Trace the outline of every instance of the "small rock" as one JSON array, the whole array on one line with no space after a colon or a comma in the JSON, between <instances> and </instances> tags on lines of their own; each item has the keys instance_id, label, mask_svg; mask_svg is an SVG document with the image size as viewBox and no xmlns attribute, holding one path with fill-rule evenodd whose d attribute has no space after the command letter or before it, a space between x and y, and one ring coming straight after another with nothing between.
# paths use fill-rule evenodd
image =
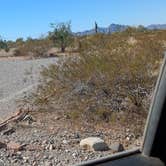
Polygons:
<instances>
[{"instance_id":1,"label":"small rock","mask_svg":"<svg viewBox=\"0 0 166 166\"><path fill-rule=\"evenodd\" d=\"M49 142L50 144L54 144L54 140L50 140Z\"/></svg>"},{"instance_id":2,"label":"small rock","mask_svg":"<svg viewBox=\"0 0 166 166\"><path fill-rule=\"evenodd\" d=\"M127 141L130 141L131 139L128 135L126 138Z\"/></svg>"},{"instance_id":3,"label":"small rock","mask_svg":"<svg viewBox=\"0 0 166 166\"><path fill-rule=\"evenodd\" d=\"M37 166L37 162L35 160L33 163L33 166Z\"/></svg>"},{"instance_id":4,"label":"small rock","mask_svg":"<svg viewBox=\"0 0 166 166\"><path fill-rule=\"evenodd\" d=\"M5 166L4 162L2 162L4 161L0 159L0 166Z\"/></svg>"},{"instance_id":5,"label":"small rock","mask_svg":"<svg viewBox=\"0 0 166 166\"><path fill-rule=\"evenodd\" d=\"M54 156L50 155L49 157L49 161L50 160L54 159Z\"/></svg>"},{"instance_id":6,"label":"small rock","mask_svg":"<svg viewBox=\"0 0 166 166\"><path fill-rule=\"evenodd\" d=\"M48 142L49 141L45 140L41 143L43 144L47 144Z\"/></svg>"},{"instance_id":7,"label":"small rock","mask_svg":"<svg viewBox=\"0 0 166 166\"><path fill-rule=\"evenodd\" d=\"M31 145L27 145L25 149L29 151L42 150L43 150L43 146L30 144Z\"/></svg>"},{"instance_id":8,"label":"small rock","mask_svg":"<svg viewBox=\"0 0 166 166\"><path fill-rule=\"evenodd\" d=\"M62 118L59 116L55 116L54 120L55 119L56 120L60 120Z\"/></svg>"},{"instance_id":9,"label":"small rock","mask_svg":"<svg viewBox=\"0 0 166 166\"><path fill-rule=\"evenodd\" d=\"M112 152L119 152L124 151L124 148L122 144L118 143L115 143L111 145L110 148L112 150L114 151Z\"/></svg>"},{"instance_id":10,"label":"small rock","mask_svg":"<svg viewBox=\"0 0 166 166\"><path fill-rule=\"evenodd\" d=\"M130 129L128 128L127 127L126 132L130 132ZM130 100L130 99L129 98L129 100Z\"/></svg>"},{"instance_id":11,"label":"small rock","mask_svg":"<svg viewBox=\"0 0 166 166\"><path fill-rule=\"evenodd\" d=\"M87 156L85 156L84 160L88 160L90 158Z\"/></svg>"},{"instance_id":12,"label":"small rock","mask_svg":"<svg viewBox=\"0 0 166 166\"><path fill-rule=\"evenodd\" d=\"M88 137L88 138L81 140L80 145L82 147L89 150L98 151L104 151L109 149L107 144L102 139L98 137Z\"/></svg>"},{"instance_id":13,"label":"small rock","mask_svg":"<svg viewBox=\"0 0 166 166\"><path fill-rule=\"evenodd\" d=\"M14 150L18 150L16 151L22 150L22 147L19 143L11 142L7 144L7 149Z\"/></svg>"},{"instance_id":14,"label":"small rock","mask_svg":"<svg viewBox=\"0 0 166 166\"><path fill-rule=\"evenodd\" d=\"M65 129L64 134L68 134L68 131L66 130Z\"/></svg>"},{"instance_id":15,"label":"small rock","mask_svg":"<svg viewBox=\"0 0 166 166\"><path fill-rule=\"evenodd\" d=\"M23 153L19 151L15 154L20 155Z\"/></svg>"},{"instance_id":16,"label":"small rock","mask_svg":"<svg viewBox=\"0 0 166 166\"><path fill-rule=\"evenodd\" d=\"M76 158L77 154L75 153L72 154L73 158Z\"/></svg>"},{"instance_id":17,"label":"small rock","mask_svg":"<svg viewBox=\"0 0 166 166\"><path fill-rule=\"evenodd\" d=\"M35 121L31 115L26 115L23 120L24 121L28 121L29 124L33 123L31 122L35 122Z\"/></svg>"},{"instance_id":18,"label":"small rock","mask_svg":"<svg viewBox=\"0 0 166 166\"><path fill-rule=\"evenodd\" d=\"M66 149L65 152L68 153L69 153L69 150Z\"/></svg>"},{"instance_id":19,"label":"small rock","mask_svg":"<svg viewBox=\"0 0 166 166\"><path fill-rule=\"evenodd\" d=\"M9 135L15 132L16 130L14 128L10 128L10 129L4 131L3 134L4 135Z\"/></svg>"},{"instance_id":20,"label":"small rock","mask_svg":"<svg viewBox=\"0 0 166 166\"><path fill-rule=\"evenodd\" d=\"M27 163L29 159L29 157L23 157L24 162Z\"/></svg>"},{"instance_id":21,"label":"small rock","mask_svg":"<svg viewBox=\"0 0 166 166\"><path fill-rule=\"evenodd\" d=\"M51 162L47 161L45 161L44 165L47 166L52 166Z\"/></svg>"},{"instance_id":22,"label":"small rock","mask_svg":"<svg viewBox=\"0 0 166 166\"><path fill-rule=\"evenodd\" d=\"M136 146L140 146L141 144L142 143L138 140L136 140L135 143Z\"/></svg>"},{"instance_id":23,"label":"small rock","mask_svg":"<svg viewBox=\"0 0 166 166\"><path fill-rule=\"evenodd\" d=\"M55 147L51 144L49 147L49 150L53 150L54 148Z\"/></svg>"},{"instance_id":24,"label":"small rock","mask_svg":"<svg viewBox=\"0 0 166 166\"><path fill-rule=\"evenodd\" d=\"M75 139L81 138L80 137L79 133L75 133L74 135Z\"/></svg>"},{"instance_id":25,"label":"small rock","mask_svg":"<svg viewBox=\"0 0 166 166\"><path fill-rule=\"evenodd\" d=\"M2 148L6 148L7 147L6 143L2 142L0 142L0 150Z\"/></svg>"},{"instance_id":26,"label":"small rock","mask_svg":"<svg viewBox=\"0 0 166 166\"><path fill-rule=\"evenodd\" d=\"M63 142L62 140L63 144L67 144L68 143L67 140L63 140Z\"/></svg>"},{"instance_id":27,"label":"small rock","mask_svg":"<svg viewBox=\"0 0 166 166\"><path fill-rule=\"evenodd\" d=\"M49 150L50 146L48 145L44 147L46 148L44 149Z\"/></svg>"},{"instance_id":28,"label":"small rock","mask_svg":"<svg viewBox=\"0 0 166 166\"><path fill-rule=\"evenodd\" d=\"M42 159L46 159L50 158L46 155L42 157L44 158Z\"/></svg>"},{"instance_id":29,"label":"small rock","mask_svg":"<svg viewBox=\"0 0 166 166\"><path fill-rule=\"evenodd\" d=\"M39 130L34 130L34 133L37 133L38 131Z\"/></svg>"}]
</instances>

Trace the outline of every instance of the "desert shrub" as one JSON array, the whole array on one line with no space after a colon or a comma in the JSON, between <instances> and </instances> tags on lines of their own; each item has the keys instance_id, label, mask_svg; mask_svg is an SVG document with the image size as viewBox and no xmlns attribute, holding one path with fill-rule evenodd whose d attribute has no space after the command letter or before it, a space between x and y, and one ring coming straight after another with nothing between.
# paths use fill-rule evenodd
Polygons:
<instances>
[{"instance_id":1,"label":"desert shrub","mask_svg":"<svg viewBox=\"0 0 166 166\"><path fill-rule=\"evenodd\" d=\"M100 123L114 121L124 119L126 118L118 118L118 112L126 112L122 115L127 118L131 116L130 123L135 123L135 119L131 115L136 115L137 119L141 119L144 123L147 113L147 107L148 103L144 104L154 87L157 76L152 74L154 70L159 68L159 63L163 56L163 48L160 40L154 40L147 34L139 32L139 36L136 32L132 34L136 40L136 44L130 44L127 42L130 35L126 35L126 32L116 33L112 35L108 35L98 34L84 37L80 39L80 57L72 57L64 60L59 60L59 65L51 65L47 68L44 68L41 73L42 77L41 84L38 88L37 92L32 96L32 103L41 109L47 109L57 104L57 103L62 105L63 112L67 117L79 121L77 122ZM126 122L130 121L124 120Z\"/></svg>"},{"instance_id":2,"label":"desert shrub","mask_svg":"<svg viewBox=\"0 0 166 166\"><path fill-rule=\"evenodd\" d=\"M47 51L53 46L53 44L50 39L44 38L46 39L26 39L28 40L24 42L20 41L22 39L20 39L16 41L17 51L15 54L17 56L25 56L29 55L33 57L42 57L46 56Z\"/></svg>"},{"instance_id":3,"label":"desert shrub","mask_svg":"<svg viewBox=\"0 0 166 166\"><path fill-rule=\"evenodd\" d=\"M8 46L7 41L0 38L0 49L4 49L7 53L9 51L9 47Z\"/></svg>"}]
</instances>

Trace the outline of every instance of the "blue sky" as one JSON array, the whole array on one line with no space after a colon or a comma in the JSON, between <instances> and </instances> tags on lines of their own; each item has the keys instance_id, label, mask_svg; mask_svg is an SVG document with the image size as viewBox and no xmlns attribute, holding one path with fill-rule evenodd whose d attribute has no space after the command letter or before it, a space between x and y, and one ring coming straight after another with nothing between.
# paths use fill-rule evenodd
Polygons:
<instances>
[{"instance_id":1,"label":"blue sky","mask_svg":"<svg viewBox=\"0 0 166 166\"><path fill-rule=\"evenodd\" d=\"M42 34L44 34L50 30L50 26L49 26L51 22L59 22L71 20L72 24L72 30L76 32L92 28L95 21L101 26L107 26L112 23L135 25L141 24L146 25L156 23L162 24L166 23L166 9L165 11L166 4L166 0L0 0L0 35L5 39L10 39L14 40L19 37L23 37L25 38L29 36L34 37L38 37Z\"/></svg>"}]
</instances>

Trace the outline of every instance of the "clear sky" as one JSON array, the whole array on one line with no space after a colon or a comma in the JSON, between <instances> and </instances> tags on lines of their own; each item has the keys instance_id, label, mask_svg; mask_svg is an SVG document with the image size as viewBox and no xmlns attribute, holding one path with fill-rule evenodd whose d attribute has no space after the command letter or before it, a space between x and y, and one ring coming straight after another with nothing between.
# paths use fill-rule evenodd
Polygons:
<instances>
[{"instance_id":1,"label":"clear sky","mask_svg":"<svg viewBox=\"0 0 166 166\"><path fill-rule=\"evenodd\" d=\"M105 27L112 23L124 24L133 25L137 25L141 24L146 25L155 23L156 24L162 24L166 23L166 0L0 0L0 35L5 39L11 39L13 40L19 37L23 37L25 38L29 36L33 37L37 37L48 32L50 30L50 26L49 26L51 22L61 22L71 20L72 24L72 29L74 32L89 29L93 27L96 20L98 25Z\"/></svg>"}]
</instances>

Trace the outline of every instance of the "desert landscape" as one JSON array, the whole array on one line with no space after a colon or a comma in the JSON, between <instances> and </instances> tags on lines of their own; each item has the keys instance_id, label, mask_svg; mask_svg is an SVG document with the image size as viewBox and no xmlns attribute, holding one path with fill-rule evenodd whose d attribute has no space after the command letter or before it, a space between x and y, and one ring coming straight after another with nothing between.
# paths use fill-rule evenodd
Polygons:
<instances>
[{"instance_id":1,"label":"desert landscape","mask_svg":"<svg viewBox=\"0 0 166 166\"><path fill-rule=\"evenodd\" d=\"M49 38L37 39L27 39L27 41L19 39L14 42L7 42L8 50L6 51L2 48L0 55L0 133L0 159L4 161L6 165L13 166L23 165L27 166L32 165L34 166L41 165L49 166L54 165L60 166L78 164L85 161L107 156L122 151L141 148L143 141L143 133L146 120L155 85L164 55L166 36L166 30L149 30L143 27L128 27L122 31L109 34L101 33L94 29L93 34L89 35L74 35L70 33L70 27L68 23L64 23L54 29ZM58 42L59 39L55 38L57 32L63 34L62 28L63 26L68 33L64 41Z\"/></svg>"},{"instance_id":2,"label":"desert landscape","mask_svg":"<svg viewBox=\"0 0 166 166\"><path fill-rule=\"evenodd\" d=\"M109 0L60 0L38 1L6 0L1 2L0 7L0 166L104 166L137 165L157 166L166 164L165 128L166 116L165 112L166 100L166 26L165 18L166 12L166 0L153 1Z\"/></svg>"}]
</instances>

